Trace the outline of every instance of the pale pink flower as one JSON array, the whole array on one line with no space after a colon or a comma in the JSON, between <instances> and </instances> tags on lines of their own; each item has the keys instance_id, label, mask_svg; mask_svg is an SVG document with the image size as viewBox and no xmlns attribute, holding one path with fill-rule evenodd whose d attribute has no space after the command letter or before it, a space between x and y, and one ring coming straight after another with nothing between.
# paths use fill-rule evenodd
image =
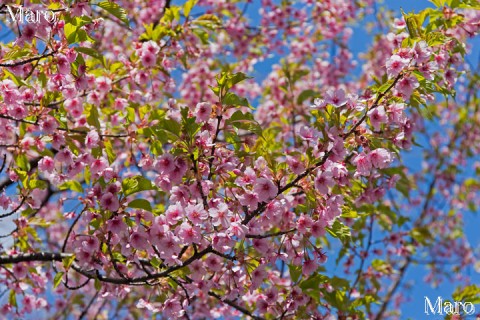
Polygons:
<instances>
[{"instance_id":1,"label":"pale pink flower","mask_svg":"<svg viewBox=\"0 0 480 320\"><path fill-rule=\"evenodd\" d=\"M254 184L256 180L256 174L252 167L247 167L243 173L243 176L238 177L235 181L236 184L243 187L249 184Z\"/></svg>"},{"instance_id":2,"label":"pale pink flower","mask_svg":"<svg viewBox=\"0 0 480 320\"><path fill-rule=\"evenodd\" d=\"M248 228L246 226L239 222L233 222L227 230L227 234L230 236L235 236L239 239L244 239L247 232L248 232Z\"/></svg>"},{"instance_id":3,"label":"pale pink flower","mask_svg":"<svg viewBox=\"0 0 480 320\"><path fill-rule=\"evenodd\" d=\"M169 206L165 213L166 221L168 223L171 225L175 225L178 221L182 220L184 215L183 209L180 202L176 202L178 203Z\"/></svg>"},{"instance_id":4,"label":"pale pink flower","mask_svg":"<svg viewBox=\"0 0 480 320\"><path fill-rule=\"evenodd\" d=\"M405 77L403 78L397 83L396 88L406 99L410 98L410 97L415 89L419 87L419 84L417 78L413 76L408 76L410 77Z\"/></svg>"},{"instance_id":5,"label":"pale pink flower","mask_svg":"<svg viewBox=\"0 0 480 320\"><path fill-rule=\"evenodd\" d=\"M370 152L368 156L370 161L375 168L377 168L382 169L387 167L392 161L392 157L389 151L383 148L378 148L371 152Z\"/></svg>"},{"instance_id":6,"label":"pale pink flower","mask_svg":"<svg viewBox=\"0 0 480 320\"><path fill-rule=\"evenodd\" d=\"M99 241L96 237L92 236L87 236L89 237L86 237L81 241L82 249L87 252L92 253L93 253L99 249Z\"/></svg>"},{"instance_id":7,"label":"pale pink flower","mask_svg":"<svg viewBox=\"0 0 480 320\"><path fill-rule=\"evenodd\" d=\"M323 194L328 194L329 188L329 187L333 187L335 183L334 184L333 176L331 171L325 171L318 173L315 179L315 188L320 192Z\"/></svg>"},{"instance_id":8,"label":"pale pink flower","mask_svg":"<svg viewBox=\"0 0 480 320\"><path fill-rule=\"evenodd\" d=\"M226 228L228 228L230 224L229 220L231 215L231 211L229 210L228 205L223 202L214 207L209 209L209 214L212 219L213 226L217 226L221 225Z\"/></svg>"},{"instance_id":9,"label":"pale pink flower","mask_svg":"<svg viewBox=\"0 0 480 320\"><path fill-rule=\"evenodd\" d=\"M201 102L196 105L195 111L194 113L196 117L196 121L197 123L207 121L210 117L212 110L212 106L210 103L206 102Z\"/></svg>"},{"instance_id":10,"label":"pale pink flower","mask_svg":"<svg viewBox=\"0 0 480 320\"><path fill-rule=\"evenodd\" d=\"M357 173L360 175L364 176L368 176L370 175L370 171L372 167L372 164L369 157L363 152L359 154L358 154L353 161L353 162L357 167Z\"/></svg>"},{"instance_id":11,"label":"pale pink flower","mask_svg":"<svg viewBox=\"0 0 480 320\"><path fill-rule=\"evenodd\" d=\"M101 197L100 202L101 207L107 210L109 210L113 212L117 211L119 208L119 202L118 197L109 192L107 192Z\"/></svg>"},{"instance_id":12,"label":"pale pink flower","mask_svg":"<svg viewBox=\"0 0 480 320\"><path fill-rule=\"evenodd\" d=\"M314 273L318 267L317 262L316 264L315 260L306 260L303 262L302 269L302 274L306 277L308 277Z\"/></svg>"},{"instance_id":13,"label":"pale pink flower","mask_svg":"<svg viewBox=\"0 0 480 320\"><path fill-rule=\"evenodd\" d=\"M14 275L17 279L21 279L25 278L28 272L28 268L26 267L25 263L15 263L13 266L12 270Z\"/></svg>"},{"instance_id":14,"label":"pale pink flower","mask_svg":"<svg viewBox=\"0 0 480 320\"><path fill-rule=\"evenodd\" d=\"M159 172L164 174L168 174L175 170L175 163L174 158L170 153L166 153L159 157L158 159L155 163L155 169Z\"/></svg>"},{"instance_id":15,"label":"pale pink flower","mask_svg":"<svg viewBox=\"0 0 480 320\"><path fill-rule=\"evenodd\" d=\"M127 227L122 218L117 216L107 221L107 230L113 233L113 234L122 235L127 229Z\"/></svg>"},{"instance_id":16,"label":"pale pink flower","mask_svg":"<svg viewBox=\"0 0 480 320\"><path fill-rule=\"evenodd\" d=\"M97 91L91 91L87 96L87 102L97 107L99 107L101 103L102 99L100 93Z\"/></svg>"},{"instance_id":17,"label":"pale pink flower","mask_svg":"<svg viewBox=\"0 0 480 320\"><path fill-rule=\"evenodd\" d=\"M185 312L182 306L177 298L171 298L166 300L163 304L163 310L162 314L167 318L174 319L174 318L178 319L182 317L183 316Z\"/></svg>"},{"instance_id":18,"label":"pale pink flower","mask_svg":"<svg viewBox=\"0 0 480 320\"><path fill-rule=\"evenodd\" d=\"M432 52L425 41L421 40L415 44L414 51L414 58L418 64L425 62L427 62L430 58L432 54Z\"/></svg>"},{"instance_id":19,"label":"pale pink flower","mask_svg":"<svg viewBox=\"0 0 480 320\"><path fill-rule=\"evenodd\" d=\"M5 210L7 210L11 203L11 199L4 194L1 194L0 197L0 207L1 207Z\"/></svg>"},{"instance_id":20,"label":"pale pink flower","mask_svg":"<svg viewBox=\"0 0 480 320\"><path fill-rule=\"evenodd\" d=\"M387 58L386 64L387 74L389 78L393 78L397 76L409 63L409 60L403 58L396 54L392 55L388 60Z\"/></svg>"},{"instance_id":21,"label":"pale pink flower","mask_svg":"<svg viewBox=\"0 0 480 320\"><path fill-rule=\"evenodd\" d=\"M259 178L256 182L254 188L254 190L258 197L259 202L267 201L268 200L273 198L277 196L278 191L278 187L270 180L265 178Z\"/></svg>"},{"instance_id":22,"label":"pale pink flower","mask_svg":"<svg viewBox=\"0 0 480 320\"><path fill-rule=\"evenodd\" d=\"M202 239L201 234L199 229L193 226L186 222L184 222L176 229L176 233L181 241L186 245L190 245L194 243L200 243L201 239Z\"/></svg>"},{"instance_id":23,"label":"pale pink flower","mask_svg":"<svg viewBox=\"0 0 480 320\"><path fill-rule=\"evenodd\" d=\"M246 191L244 194L238 197L239 201L242 206L248 206L250 209L255 210L258 206L258 202L260 201L258 195L249 191Z\"/></svg>"},{"instance_id":24,"label":"pale pink flower","mask_svg":"<svg viewBox=\"0 0 480 320\"><path fill-rule=\"evenodd\" d=\"M146 235L144 232L136 231L137 232L132 232L129 242L134 249L142 251L147 249L148 245L148 240Z\"/></svg>"},{"instance_id":25,"label":"pale pink flower","mask_svg":"<svg viewBox=\"0 0 480 320\"><path fill-rule=\"evenodd\" d=\"M40 171L45 172L52 173L55 168L55 164L53 159L47 155L40 160L38 164L38 169L39 167Z\"/></svg>"},{"instance_id":26,"label":"pale pink flower","mask_svg":"<svg viewBox=\"0 0 480 320\"><path fill-rule=\"evenodd\" d=\"M263 282L267 276L268 275L263 266L261 265L251 272L251 290L253 290L259 287Z\"/></svg>"},{"instance_id":27,"label":"pale pink flower","mask_svg":"<svg viewBox=\"0 0 480 320\"><path fill-rule=\"evenodd\" d=\"M98 146L100 139L98 132L95 130L91 130L86 136L85 140L85 144L87 148L92 149Z\"/></svg>"},{"instance_id":28,"label":"pale pink flower","mask_svg":"<svg viewBox=\"0 0 480 320\"><path fill-rule=\"evenodd\" d=\"M390 116L390 120L394 123L402 125L405 124L406 118L406 117L403 111L405 108L405 104L403 103L395 103L391 105L390 105L388 109L388 112Z\"/></svg>"},{"instance_id":29,"label":"pale pink flower","mask_svg":"<svg viewBox=\"0 0 480 320\"><path fill-rule=\"evenodd\" d=\"M405 28L406 27L406 23L404 19L402 18L395 18L393 24L394 28L398 29L400 30Z\"/></svg>"},{"instance_id":30,"label":"pale pink flower","mask_svg":"<svg viewBox=\"0 0 480 320\"><path fill-rule=\"evenodd\" d=\"M71 151L67 148L60 150L55 156L55 160L66 165L70 165L73 161L73 155Z\"/></svg>"},{"instance_id":31,"label":"pale pink flower","mask_svg":"<svg viewBox=\"0 0 480 320\"><path fill-rule=\"evenodd\" d=\"M311 232L312 236L317 238L322 237L325 233L325 228L327 225L326 221L322 220L317 220L319 221L314 222L311 227Z\"/></svg>"},{"instance_id":32,"label":"pale pink flower","mask_svg":"<svg viewBox=\"0 0 480 320\"><path fill-rule=\"evenodd\" d=\"M368 113L370 121L376 132L380 130L380 125L383 123L387 123L388 119L388 118L385 112L384 106L380 106L368 112Z\"/></svg>"},{"instance_id":33,"label":"pale pink flower","mask_svg":"<svg viewBox=\"0 0 480 320\"><path fill-rule=\"evenodd\" d=\"M298 174L300 174L304 172L305 170L305 166L297 157L287 156L286 158L286 162L293 173Z\"/></svg>"},{"instance_id":34,"label":"pale pink flower","mask_svg":"<svg viewBox=\"0 0 480 320\"><path fill-rule=\"evenodd\" d=\"M299 131L300 138L307 141L315 141L319 138L320 134L319 131L312 127L306 126L302 126Z\"/></svg>"},{"instance_id":35,"label":"pale pink flower","mask_svg":"<svg viewBox=\"0 0 480 320\"><path fill-rule=\"evenodd\" d=\"M312 219L308 216L302 214L298 219L296 225L297 223L297 229L299 233L304 234L308 232L310 227L312 226Z\"/></svg>"},{"instance_id":36,"label":"pale pink flower","mask_svg":"<svg viewBox=\"0 0 480 320\"><path fill-rule=\"evenodd\" d=\"M149 52L153 54L158 54L160 50L160 48L156 42L151 40L148 41L143 43L141 48L142 52Z\"/></svg>"},{"instance_id":37,"label":"pale pink flower","mask_svg":"<svg viewBox=\"0 0 480 320\"><path fill-rule=\"evenodd\" d=\"M155 66L157 60L156 55L148 51L142 51L140 57L142 64L145 68L150 68Z\"/></svg>"},{"instance_id":38,"label":"pale pink flower","mask_svg":"<svg viewBox=\"0 0 480 320\"><path fill-rule=\"evenodd\" d=\"M325 97L325 102L332 105L337 108L342 106L346 104L348 100L346 96L346 94L344 90L340 88L340 89L335 90L335 91L331 89L326 92Z\"/></svg>"},{"instance_id":39,"label":"pale pink flower","mask_svg":"<svg viewBox=\"0 0 480 320\"><path fill-rule=\"evenodd\" d=\"M220 258L213 254L210 254L205 260L205 264L207 267L208 268L213 271L218 272L222 270L222 266Z\"/></svg>"},{"instance_id":40,"label":"pale pink flower","mask_svg":"<svg viewBox=\"0 0 480 320\"><path fill-rule=\"evenodd\" d=\"M156 313L160 311L160 309L154 306L154 304L148 302L143 299L141 299L137 302L136 307L137 308L142 309L146 309L150 311L151 312Z\"/></svg>"},{"instance_id":41,"label":"pale pink flower","mask_svg":"<svg viewBox=\"0 0 480 320\"><path fill-rule=\"evenodd\" d=\"M70 64L67 59L64 55L59 55L57 58L57 64L58 72L64 74L69 74L70 72Z\"/></svg>"},{"instance_id":42,"label":"pale pink flower","mask_svg":"<svg viewBox=\"0 0 480 320\"><path fill-rule=\"evenodd\" d=\"M92 174L100 173L100 174L107 168L108 164L107 160L102 157L103 158L96 159L92 161L91 165L90 170Z\"/></svg>"},{"instance_id":43,"label":"pale pink flower","mask_svg":"<svg viewBox=\"0 0 480 320\"><path fill-rule=\"evenodd\" d=\"M111 79L104 76L99 76L101 77L96 78L96 89L103 93L109 92L111 90L112 86L112 81Z\"/></svg>"},{"instance_id":44,"label":"pale pink flower","mask_svg":"<svg viewBox=\"0 0 480 320\"><path fill-rule=\"evenodd\" d=\"M311 107L311 108L315 108L320 109L325 108L328 103L323 99L317 98L314 99L314 103Z\"/></svg>"},{"instance_id":45,"label":"pale pink flower","mask_svg":"<svg viewBox=\"0 0 480 320\"><path fill-rule=\"evenodd\" d=\"M55 131L58 127L58 123L56 119L52 116L48 115L40 122L40 126L42 130L45 134L51 134L55 132Z\"/></svg>"},{"instance_id":46,"label":"pale pink flower","mask_svg":"<svg viewBox=\"0 0 480 320\"><path fill-rule=\"evenodd\" d=\"M204 209L202 204L193 205L189 204L185 209L185 213L188 218L193 224L197 225L201 224L204 220L208 218L208 214L206 210Z\"/></svg>"}]
</instances>

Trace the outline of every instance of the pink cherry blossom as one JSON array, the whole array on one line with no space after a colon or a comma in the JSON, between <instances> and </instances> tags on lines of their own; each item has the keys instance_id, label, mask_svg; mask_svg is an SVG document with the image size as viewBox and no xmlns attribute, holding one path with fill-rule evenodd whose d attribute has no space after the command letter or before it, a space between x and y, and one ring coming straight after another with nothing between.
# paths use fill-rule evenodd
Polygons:
<instances>
[{"instance_id":1,"label":"pink cherry blossom","mask_svg":"<svg viewBox=\"0 0 480 320\"><path fill-rule=\"evenodd\" d=\"M210 103L204 102L202 102L197 104L195 110L196 122L203 122L208 120L212 111L212 106Z\"/></svg>"},{"instance_id":2,"label":"pink cherry blossom","mask_svg":"<svg viewBox=\"0 0 480 320\"><path fill-rule=\"evenodd\" d=\"M373 167L381 169L385 168L389 165L392 160L392 156L391 156L390 152L383 148L378 148L368 154L368 157L373 166Z\"/></svg>"},{"instance_id":3,"label":"pink cherry blossom","mask_svg":"<svg viewBox=\"0 0 480 320\"><path fill-rule=\"evenodd\" d=\"M356 166L357 166L357 170L356 172L360 175L365 176L369 176L372 165L370 158L363 152L359 154L358 154L353 161Z\"/></svg>"},{"instance_id":4,"label":"pink cherry blossom","mask_svg":"<svg viewBox=\"0 0 480 320\"><path fill-rule=\"evenodd\" d=\"M119 202L117 196L116 196L109 192L107 192L101 197L100 202L100 206L105 209L113 212L117 211L119 208Z\"/></svg>"},{"instance_id":5,"label":"pink cherry blossom","mask_svg":"<svg viewBox=\"0 0 480 320\"><path fill-rule=\"evenodd\" d=\"M388 60L387 58L386 64L387 74L389 78L393 78L400 74L404 69L406 67L407 67L410 61L407 59L403 58L396 54L392 55Z\"/></svg>"},{"instance_id":6,"label":"pink cherry blossom","mask_svg":"<svg viewBox=\"0 0 480 320\"><path fill-rule=\"evenodd\" d=\"M50 157L49 156L45 156L39 161L38 166L41 171L45 172L52 173L55 168L55 164L54 160Z\"/></svg>"},{"instance_id":7,"label":"pink cherry blossom","mask_svg":"<svg viewBox=\"0 0 480 320\"><path fill-rule=\"evenodd\" d=\"M419 87L419 84L417 78L413 76L408 76L410 77L405 77L403 78L397 83L396 88L403 96L408 99L412 94L415 89Z\"/></svg>"},{"instance_id":8,"label":"pink cherry blossom","mask_svg":"<svg viewBox=\"0 0 480 320\"><path fill-rule=\"evenodd\" d=\"M344 90L340 88L341 89L333 90L331 89L326 92L325 97L325 102L332 105L337 108L342 106L346 104L348 100L346 96L346 94Z\"/></svg>"},{"instance_id":9,"label":"pink cherry blossom","mask_svg":"<svg viewBox=\"0 0 480 320\"><path fill-rule=\"evenodd\" d=\"M270 180L265 178L258 178L255 184L254 189L254 190L257 195L260 202L266 201L273 198L277 195L278 191L278 187Z\"/></svg>"},{"instance_id":10,"label":"pink cherry blossom","mask_svg":"<svg viewBox=\"0 0 480 320\"><path fill-rule=\"evenodd\" d=\"M380 131L380 125L387 122L388 118L385 112L385 110L384 106L380 106L368 112L369 118L372 125L376 131Z\"/></svg>"}]
</instances>

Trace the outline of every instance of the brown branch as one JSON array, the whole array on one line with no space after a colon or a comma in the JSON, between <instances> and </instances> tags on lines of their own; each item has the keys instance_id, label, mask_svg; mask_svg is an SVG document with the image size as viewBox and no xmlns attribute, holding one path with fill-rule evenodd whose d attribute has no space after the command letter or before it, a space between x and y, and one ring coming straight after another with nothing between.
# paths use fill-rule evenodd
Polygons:
<instances>
[{"instance_id":1,"label":"brown branch","mask_svg":"<svg viewBox=\"0 0 480 320\"><path fill-rule=\"evenodd\" d=\"M71 257L73 255L69 253L63 253L41 252L35 253L24 253L16 254L12 255L0 256L0 265L15 263L24 262L44 262L61 261L65 258Z\"/></svg>"},{"instance_id":2,"label":"brown branch","mask_svg":"<svg viewBox=\"0 0 480 320\"><path fill-rule=\"evenodd\" d=\"M209 291L208 294L209 295L226 304L241 312L246 315L255 320L263 320L266 318L261 318L263 317L253 315L252 312L251 312L245 308L240 306L233 301L228 299L221 299L223 298L219 295L211 291Z\"/></svg>"},{"instance_id":3,"label":"brown branch","mask_svg":"<svg viewBox=\"0 0 480 320\"><path fill-rule=\"evenodd\" d=\"M50 56L56 55L57 51L52 51L54 52L47 53L40 55L35 56L24 60L12 63L0 63L0 67L14 67L26 64L31 62L40 60Z\"/></svg>"},{"instance_id":4,"label":"brown branch","mask_svg":"<svg viewBox=\"0 0 480 320\"><path fill-rule=\"evenodd\" d=\"M95 295L91 298L88 304L85 308L80 315L78 319L80 320L84 318L87 314L88 311L94 302L97 298L100 292L101 291L96 291Z\"/></svg>"},{"instance_id":5,"label":"brown branch","mask_svg":"<svg viewBox=\"0 0 480 320\"><path fill-rule=\"evenodd\" d=\"M296 229L292 229L290 230L277 232L275 233L269 233L261 235L248 234L245 236L246 238L261 239L267 238L274 237L291 233L296 231Z\"/></svg>"}]
</instances>

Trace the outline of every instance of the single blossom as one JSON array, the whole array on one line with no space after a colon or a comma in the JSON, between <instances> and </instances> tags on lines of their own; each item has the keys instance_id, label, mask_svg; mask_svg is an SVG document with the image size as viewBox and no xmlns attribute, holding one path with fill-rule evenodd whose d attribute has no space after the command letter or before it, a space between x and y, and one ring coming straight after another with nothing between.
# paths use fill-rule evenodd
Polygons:
<instances>
[{"instance_id":1,"label":"single blossom","mask_svg":"<svg viewBox=\"0 0 480 320\"><path fill-rule=\"evenodd\" d=\"M393 78L397 76L404 68L408 66L409 62L409 60L402 57L396 54L392 55L388 60L387 58L386 64L387 74L389 78Z\"/></svg>"},{"instance_id":2,"label":"single blossom","mask_svg":"<svg viewBox=\"0 0 480 320\"><path fill-rule=\"evenodd\" d=\"M101 197L100 202L101 207L107 210L114 212L118 210L119 208L119 202L118 197L109 192L107 192Z\"/></svg>"},{"instance_id":3,"label":"single blossom","mask_svg":"<svg viewBox=\"0 0 480 320\"><path fill-rule=\"evenodd\" d=\"M344 90L340 88L341 89L333 90L331 89L326 92L325 97L325 102L332 105L337 108L342 106L346 104L348 100L348 99Z\"/></svg>"},{"instance_id":4,"label":"single blossom","mask_svg":"<svg viewBox=\"0 0 480 320\"><path fill-rule=\"evenodd\" d=\"M209 103L205 102L197 103L194 114L196 117L196 122L203 122L207 121L210 117L212 110L212 105Z\"/></svg>"},{"instance_id":5,"label":"single blossom","mask_svg":"<svg viewBox=\"0 0 480 320\"><path fill-rule=\"evenodd\" d=\"M256 182L254 188L254 190L258 197L259 202L267 201L268 200L273 198L277 196L278 191L278 187L270 180L265 178L259 178Z\"/></svg>"}]
</instances>

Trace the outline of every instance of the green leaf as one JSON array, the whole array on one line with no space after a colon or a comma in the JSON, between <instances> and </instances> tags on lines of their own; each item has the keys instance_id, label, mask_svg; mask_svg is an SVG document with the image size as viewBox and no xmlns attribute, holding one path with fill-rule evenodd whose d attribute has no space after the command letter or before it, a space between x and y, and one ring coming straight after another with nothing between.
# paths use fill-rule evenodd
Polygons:
<instances>
[{"instance_id":1,"label":"green leaf","mask_svg":"<svg viewBox=\"0 0 480 320\"><path fill-rule=\"evenodd\" d=\"M9 304L12 306L17 307L16 295L15 290L11 290L9 294Z\"/></svg>"},{"instance_id":2,"label":"green leaf","mask_svg":"<svg viewBox=\"0 0 480 320\"><path fill-rule=\"evenodd\" d=\"M295 71L292 78L292 82L295 83L304 76L309 74L309 71L307 70L298 70L296 71Z\"/></svg>"},{"instance_id":3,"label":"green leaf","mask_svg":"<svg viewBox=\"0 0 480 320\"><path fill-rule=\"evenodd\" d=\"M473 304L475 304L480 303L480 287L475 284L472 284L462 289L458 288L455 291L452 296L453 297L455 301L460 301L469 302Z\"/></svg>"},{"instance_id":4,"label":"green leaf","mask_svg":"<svg viewBox=\"0 0 480 320\"><path fill-rule=\"evenodd\" d=\"M251 107L247 99L238 97L237 95L231 92L228 92L222 100L222 103L226 105L236 106L240 106Z\"/></svg>"},{"instance_id":5,"label":"green leaf","mask_svg":"<svg viewBox=\"0 0 480 320\"><path fill-rule=\"evenodd\" d=\"M103 2L98 3L98 6L105 10L109 13L114 16L120 20L128 26L129 26L129 22L125 9L124 9L116 3L107 1L103 1Z\"/></svg>"},{"instance_id":6,"label":"green leaf","mask_svg":"<svg viewBox=\"0 0 480 320\"><path fill-rule=\"evenodd\" d=\"M238 73L232 74L227 76L227 80L226 85L227 89L228 89L232 88L235 84L239 83L247 79L252 79L252 77L249 77L244 74L245 73L239 72Z\"/></svg>"},{"instance_id":7,"label":"green leaf","mask_svg":"<svg viewBox=\"0 0 480 320\"><path fill-rule=\"evenodd\" d=\"M21 154L17 156L15 161L18 167L24 171L28 171L30 169L30 165L28 160L25 154Z\"/></svg>"},{"instance_id":8,"label":"green leaf","mask_svg":"<svg viewBox=\"0 0 480 320\"><path fill-rule=\"evenodd\" d=\"M439 32L430 32L426 34L426 41L429 47L430 46L443 45L447 40L447 39L443 33Z\"/></svg>"},{"instance_id":9,"label":"green leaf","mask_svg":"<svg viewBox=\"0 0 480 320\"><path fill-rule=\"evenodd\" d=\"M114 162L116 158L116 154L114 153L113 148L111 141L107 139L107 140L104 141L105 150L110 164Z\"/></svg>"},{"instance_id":10,"label":"green leaf","mask_svg":"<svg viewBox=\"0 0 480 320\"><path fill-rule=\"evenodd\" d=\"M28 86L28 84L22 79L18 77L13 73L11 72L6 68L2 68L3 73L9 77L17 86Z\"/></svg>"},{"instance_id":11,"label":"green leaf","mask_svg":"<svg viewBox=\"0 0 480 320\"><path fill-rule=\"evenodd\" d=\"M443 7L445 4L446 0L428 0L431 2L437 7L439 8L443 8Z\"/></svg>"},{"instance_id":12,"label":"green leaf","mask_svg":"<svg viewBox=\"0 0 480 320\"><path fill-rule=\"evenodd\" d=\"M302 268L301 266L289 265L288 266L290 274L290 277L293 283L297 282L300 277L300 276L302 273Z\"/></svg>"},{"instance_id":13,"label":"green leaf","mask_svg":"<svg viewBox=\"0 0 480 320\"><path fill-rule=\"evenodd\" d=\"M58 272L55 276L53 281L54 287L55 288L57 288L60 283L61 283L64 273L65 272Z\"/></svg>"},{"instance_id":14,"label":"green leaf","mask_svg":"<svg viewBox=\"0 0 480 320\"><path fill-rule=\"evenodd\" d=\"M308 89L301 92L297 99L297 104L301 104L306 100L309 98L312 98L318 96L318 93L313 90L309 89Z\"/></svg>"},{"instance_id":15,"label":"green leaf","mask_svg":"<svg viewBox=\"0 0 480 320\"><path fill-rule=\"evenodd\" d=\"M95 106L91 105L91 106L85 108L85 109L87 113L87 123L93 126L98 129L100 129L99 114L97 109Z\"/></svg>"},{"instance_id":16,"label":"green leaf","mask_svg":"<svg viewBox=\"0 0 480 320\"><path fill-rule=\"evenodd\" d=\"M91 48L83 47L75 47L75 50L78 52L83 53L94 58L98 60L105 66L105 61L103 55L101 54L96 50Z\"/></svg>"},{"instance_id":17,"label":"green leaf","mask_svg":"<svg viewBox=\"0 0 480 320\"><path fill-rule=\"evenodd\" d=\"M151 181L147 179L142 176L133 176L135 177L130 177L123 180L122 185L122 189L125 195L127 196L141 191L150 190L154 190L155 186L151 183Z\"/></svg>"},{"instance_id":18,"label":"green leaf","mask_svg":"<svg viewBox=\"0 0 480 320\"><path fill-rule=\"evenodd\" d=\"M335 221L331 227L327 227L326 230L334 237L339 239L343 242L349 240L351 236L350 229L350 228L346 226L341 222L339 220L335 220Z\"/></svg>"},{"instance_id":19,"label":"green leaf","mask_svg":"<svg viewBox=\"0 0 480 320\"><path fill-rule=\"evenodd\" d=\"M251 113L247 113L245 114L240 111L236 111L227 121L227 124L233 126L238 129L241 129L253 132L257 135L262 136L263 132L261 126L254 119L252 114Z\"/></svg>"},{"instance_id":20,"label":"green leaf","mask_svg":"<svg viewBox=\"0 0 480 320\"><path fill-rule=\"evenodd\" d=\"M147 211L152 212L152 208L149 201L148 201L144 199L136 199L130 202L129 201L128 207L132 208L143 209Z\"/></svg>"},{"instance_id":21,"label":"green leaf","mask_svg":"<svg viewBox=\"0 0 480 320\"><path fill-rule=\"evenodd\" d=\"M75 259L75 255L73 254L70 256L62 259L62 263L65 269L68 270L74 261Z\"/></svg>"},{"instance_id":22,"label":"green leaf","mask_svg":"<svg viewBox=\"0 0 480 320\"><path fill-rule=\"evenodd\" d=\"M185 17L187 17L189 16L192 9L196 4L199 1L197 0L188 0L185 4L183 8L184 13Z\"/></svg>"},{"instance_id":23,"label":"green leaf","mask_svg":"<svg viewBox=\"0 0 480 320\"><path fill-rule=\"evenodd\" d=\"M329 278L327 276L319 274L314 274L307 279L301 282L299 286L302 290L303 291L304 291L308 289L318 289L321 283L325 283L328 282Z\"/></svg>"},{"instance_id":24,"label":"green leaf","mask_svg":"<svg viewBox=\"0 0 480 320\"><path fill-rule=\"evenodd\" d=\"M94 283L94 288L98 291L100 291L102 287L102 285L101 281L97 278L95 278Z\"/></svg>"},{"instance_id":25,"label":"green leaf","mask_svg":"<svg viewBox=\"0 0 480 320\"><path fill-rule=\"evenodd\" d=\"M220 19L216 16L212 14L204 14L192 22L195 24L213 30L222 25L222 23Z\"/></svg>"},{"instance_id":26,"label":"green leaf","mask_svg":"<svg viewBox=\"0 0 480 320\"><path fill-rule=\"evenodd\" d=\"M28 183L29 188L32 189L46 189L48 186L47 182L42 180L38 180L34 179L35 180L30 180Z\"/></svg>"},{"instance_id":27,"label":"green leaf","mask_svg":"<svg viewBox=\"0 0 480 320\"><path fill-rule=\"evenodd\" d=\"M74 180L69 181L65 182L58 187L60 191L61 190L70 190L82 193L84 191L82 186L79 181Z\"/></svg>"}]
</instances>

